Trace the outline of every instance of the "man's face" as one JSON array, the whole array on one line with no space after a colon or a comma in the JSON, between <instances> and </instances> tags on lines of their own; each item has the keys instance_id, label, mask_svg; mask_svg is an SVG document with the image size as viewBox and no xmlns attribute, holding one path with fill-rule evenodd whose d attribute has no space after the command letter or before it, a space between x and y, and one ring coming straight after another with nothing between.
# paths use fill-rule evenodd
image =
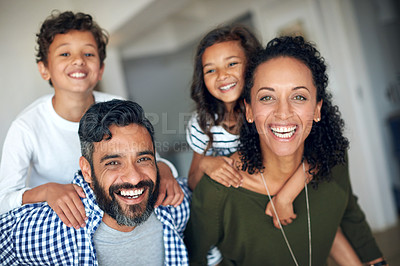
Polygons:
<instances>
[{"instance_id":1,"label":"man's face","mask_svg":"<svg viewBox=\"0 0 400 266\"><path fill-rule=\"evenodd\" d=\"M93 161L93 166L90 170L91 174L85 174L85 170L82 169L86 181L91 183L93 189L98 203L100 207L105 213L103 220L110 217L117 222L118 225L135 226L147 220L153 210L158 194L158 174L156 166L153 144L149 133L144 127L136 124L120 127L114 125L109 128L113 137L109 140L104 140L94 144Z\"/></svg>"}]
</instances>

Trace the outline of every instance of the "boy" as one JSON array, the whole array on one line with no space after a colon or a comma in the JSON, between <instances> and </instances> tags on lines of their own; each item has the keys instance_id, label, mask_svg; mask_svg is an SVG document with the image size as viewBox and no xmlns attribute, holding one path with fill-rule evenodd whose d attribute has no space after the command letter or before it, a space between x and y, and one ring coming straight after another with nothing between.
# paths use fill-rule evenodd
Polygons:
<instances>
[{"instance_id":1,"label":"boy","mask_svg":"<svg viewBox=\"0 0 400 266\"><path fill-rule=\"evenodd\" d=\"M80 152L78 133L77 135L79 121L87 109L94 103L113 99L115 96L93 91L97 83L101 80L104 69L104 60L106 56L107 35L88 14L68 12L53 13L42 25L37 37L38 50L37 57L38 68L43 79L48 81L54 88L54 95L46 95L38 99L24 110L11 125L4 144L0 172L0 213L25 204L46 201L66 225L77 228L85 226L86 213L79 197L85 197L82 189L70 183L71 176L79 169L78 160ZM159 163L161 177L160 192L156 205L179 205L183 199L183 193L168 167L165 163Z\"/></svg>"}]
</instances>

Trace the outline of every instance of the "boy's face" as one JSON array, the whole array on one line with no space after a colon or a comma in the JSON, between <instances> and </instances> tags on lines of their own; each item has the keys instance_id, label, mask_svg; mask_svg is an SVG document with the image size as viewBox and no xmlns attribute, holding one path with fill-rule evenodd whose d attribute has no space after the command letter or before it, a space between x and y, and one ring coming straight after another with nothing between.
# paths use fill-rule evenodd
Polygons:
<instances>
[{"instance_id":1,"label":"boy's face","mask_svg":"<svg viewBox=\"0 0 400 266\"><path fill-rule=\"evenodd\" d=\"M43 79L51 81L56 91L83 93L91 90L96 86L97 82L101 80L104 69L104 64L100 68L100 61L97 44L91 32L72 30L65 34L57 34L50 45L48 55L48 62L47 66L42 62L37 63Z\"/></svg>"}]
</instances>

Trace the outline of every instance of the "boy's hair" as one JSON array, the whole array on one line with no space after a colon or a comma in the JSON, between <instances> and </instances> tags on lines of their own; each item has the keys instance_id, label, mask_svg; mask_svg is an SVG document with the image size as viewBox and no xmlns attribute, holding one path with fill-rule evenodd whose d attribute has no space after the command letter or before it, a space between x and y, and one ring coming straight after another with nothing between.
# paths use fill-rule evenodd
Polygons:
<instances>
[{"instance_id":1,"label":"boy's hair","mask_svg":"<svg viewBox=\"0 0 400 266\"><path fill-rule=\"evenodd\" d=\"M150 135L154 147L154 130L152 124L145 116L144 111L140 105L133 101L115 99L110 101L97 103L91 106L81 119L79 125L78 133L80 140L82 156L87 159L91 166L93 166L93 159L92 157L94 149L94 143L102 141L104 139L109 140L113 137L109 129L112 124L121 127L127 126L131 124L135 124L145 127Z\"/></svg>"},{"instance_id":2,"label":"boy's hair","mask_svg":"<svg viewBox=\"0 0 400 266\"><path fill-rule=\"evenodd\" d=\"M224 26L218 27L207 33L200 42L197 48L194 61L194 70L191 87L191 97L195 102L200 126L203 131L209 138L209 143L204 153L212 146L213 140L213 136L210 130L213 125L218 125L223 121L226 110L223 102L212 96L207 89L204 80L202 57L206 49L215 44L230 41L239 41L246 57L246 65L250 55L263 48L256 35L243 25L226 25ZM238 113L243 113L242 98L239 97L233 110Z\"/></svg>"},{"instance_id":3,"label":"boy's hair","mask_svg":"<svg viewBox=\"0 0 400 266\"><path fill-rule=\"evenodd\" d=\"M82 12L75 13L68 11L60 13L60 11L53 11L51 15L44 21L40 29L39 33L36 34L37 40L37 49L36 62L42 61L46 67L48 64L48 56L49 48L54 39L57 34L65 34L72 30L84 31L88 31L92 33L96 42L100 59L100 67L102 67L106 56L106 46L108 42L108 33L95 22L89 14L81 13Z\"/></svg>"}]
</instances>

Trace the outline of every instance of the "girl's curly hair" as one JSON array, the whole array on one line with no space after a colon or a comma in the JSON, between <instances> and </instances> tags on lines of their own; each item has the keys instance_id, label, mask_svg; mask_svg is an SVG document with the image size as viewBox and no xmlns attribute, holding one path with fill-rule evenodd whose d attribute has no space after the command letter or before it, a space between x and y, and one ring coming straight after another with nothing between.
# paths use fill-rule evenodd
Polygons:
<instances>
[{"instance_id":1,"label":"girl's curly hair","mask_svg":"<svg viewBox=\"0 0 400 266\"><path fill-rule=\"evenodd\" d=\"M345 163L345 157L349 144L348 140L343 135L344 122L337 106L332 104L332 95L327 91L328 79L326 72L326 68L325 61L313 44L305 41L303 37L299 36L295 37L283 36L272 40L268 43L266 48L253 55L249 61L248 67L246 73L246 83L243 93L243 97L248 104L252 104L250 94L254 81L254 75L258 66L271 59L279 57L289 57L294 58L302 62L311 70L314 84L317 89L317 102L323 100L321 111L321 121L317 123L313 122L313 126L309 135L305 141L303 158L309 163L310 167L309 171L314 177L312 182L315 187L324 180L330 180L331 176L331 170L335 165ZM254 123L249 123L245 120L244 124L241 129L240 136L240 142L238 150L242 161L242 170L247 171L252 174L263 170L263 161L259 137L257 130Z\"/></svg>"},{"instance_id":2,"label":"girl's curly hair","mask_svg":"<svg viewBox=\"0 0 400 266\"><path fill-rule=\"evenodd\" d=\"M262 48L261 44L255 35L247 27L240 25L227 25L216 28L205 35L200 42L197 48L194 60L194 69L191 87L191 97L195 102L200 126L203 131L209 138L209 142L204 152L204 153L212 146L213 140L213 136L210 130L212 126L219 125L223 121L226 110L223 102L211 95L206 87L204 80L202 57L206 49L214 44L229 41L239 41L246 57L246 63L249 56ZM239 98L235 104L234 111L239 114L244 111L242 98Z\"/></svg>"}]
</instances>

